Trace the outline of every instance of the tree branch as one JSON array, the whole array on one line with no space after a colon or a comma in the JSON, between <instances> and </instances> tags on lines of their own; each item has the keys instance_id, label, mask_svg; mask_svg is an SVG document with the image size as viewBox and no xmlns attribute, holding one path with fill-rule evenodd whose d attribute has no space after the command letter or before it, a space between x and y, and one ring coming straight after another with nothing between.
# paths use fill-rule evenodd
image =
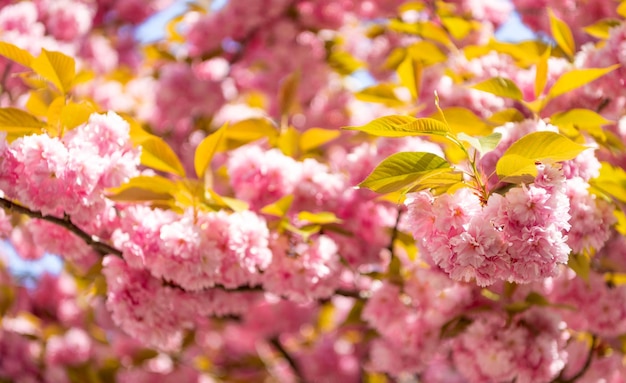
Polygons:
<instances>
[{"instance_id":1,"label":"tree branch","mask_svg":"<svg viewBox=\"0 0 626 383\"><path fill-rule=\"evenodd\" d=\"M597 338L597 335L592 335L591 344L589 352L586 359L585 363L581 369L574 375L568 379L564 379L562 375L565 370L562 370L558 377L553 381L556 383L573 383L584 375L587 371L591 365L593 358L594 351Z\"/></svg>"},{"instance_id":2,"label":"tree branch","mask_svg":"<svg viewBox=\"0 0 626 383\"><path fill-rule=\"evenodd\" d=\"M45 215L39 211L32 210L19 204L4 198L0 197L0 204L3 208L23 214L33 218L35 218L47 221L63 227L80 238L95 251L102 256L111 254L120 257L121 257L123 252L103 242L96 236L91 235L84 231L73 223L68 215L61 218L53 216Z\"/></svg>"}]
</instances>

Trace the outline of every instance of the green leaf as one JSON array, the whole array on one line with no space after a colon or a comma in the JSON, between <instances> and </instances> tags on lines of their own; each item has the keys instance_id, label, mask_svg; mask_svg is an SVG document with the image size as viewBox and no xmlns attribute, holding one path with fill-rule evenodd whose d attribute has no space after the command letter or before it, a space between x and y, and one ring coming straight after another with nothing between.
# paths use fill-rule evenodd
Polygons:
<instances>
[{"instance_id":1,"label":"green leaf","mask_svg":"<svg viewBox=\"0 0 626 383\"><path fill-rule=\"evenodd\" d=\"M458 135L458 139L468 142L469 144L481 154L484 154L496 148L502 137L502 134L497 132L483 137L477 137L479 138L468 136L467 134L461 133Z\"/></svg>"},{"instance_id":2,"label":"green leaf","mask_svg":"<svg viewBox=\"0 0 626 383\"><path fill-rule=\"evenodd\" d=\"M571 30L565 22L556 17L552 9L548 9L548 13L550 22L550 27L552 35L557 44L570 58L575 54L576 48Z\"/></svg>"},{"instance_id":3,"label":"green leaf","mask_svg":"<svg viewBox=\"0 0 626 383\"><path fill-rule=\"evenodd\" d=\"M521 91L514 82L508 79L501 77L495 77L471 86L471 88L478 90L484 91L495 95L501 97L510 98L515 100L522 101L523 99L523 95Z\"/></svg>"},{"instance_id":4,"label":"green leaf","mask_svg":"<svg viewBox=\"0 0 626 383\"><path fill-rule=\"evenodd\" d=\"M225 133L228 128L228 123L226 123L216 131L203 139L196 149L194 159L194 168L199 179L203 179L205 173L210 164L212 159L217 152L224 137Z\"/></svg>"},{"instance_id":5,"label":"green leaf","mask_svg":"<svg viewBox=\"0 0 626 383\"><path fill-rule=\"evenodd\" d=\"M46 124L38 119L38 118L26 112L16 108L12 108L0 108L0 131L3 131L7 133L7 139L10 141L19 137L32 134L38 134L42 132Z\"/></svg>"},{"instance_id":6,"label":"green leaf","mask_svg":"<svg viewBox=\"0 0 626 383\"><path fill-rule=\"evenodd\" d=\"M404 102L398 98L394 90L396 86L392 84L382 83L368 87L354 94L356 99L366 102L379 103L391 107L396 107L404 105Z\"/></svg>"},{"instance_id":7,"label":"green leaf","mask_svg":"<svg viewBox=\"0 0 626 383\"><path fill-rule=\"evenodd\" d=\"M473 323L473 320L465 316L462 315L455 317L443 325L440 331L440 339L446 339L454 337L460 334L468 327Z\"/></svg>"},{"instance_id":8,"label":"green leaf","mask_svg":"<svg viewBox=\"0 0 626 383\"><path fill-rule=\"evenodd\" d=\"M304 153L317 148L339 137L341 133L339 130L335 130L316 128L310 128L301 134L299 141L300 151Z\"/></svg>"},{"instance_id":9,"label":"green leaf","mask_svg":"<svg viewBox=\"0 0 626 383\"><path fill-rule=\"evenodd\" d=\"M440 171L443 169L449 169L451 166L446 160L432 153L418 152L402 152L391 155L381 162L371 173L367 178L357 186L364 187L379 193L387 193L400 190L414 183L426 174L433 171Z\"/></svg>"},{"instance_id":10,"label":"green leaf","mask_svg":"<svg viewBox=\"0 0 626 383\"><path fill-rule=\"evenodd\" d=\"M463 178L463 172L450 169L444 169L440 171L434 171L426 173L420 178L418 183L406 192L414 192L422 190L428 190L435 195L440 195L444 193L453 191L458 187L464 187Z\"/></svg>"},{"instance_id":11,"label":"green leaf","mask_svg":"<svg viewBox=\"0 0 626 383\"><path fill-rule=\"evenodd\" d=\"M580 127L596 127L610 124L614 122L605 118L601 115L589 109L571 109L564 112L560 112L555 114L550 117L550 123L556 126L565 125L569 124Z\"/></svg>"},{"instance_id":12,"label":"green leaf","mask_svg":"<svg viewBox=\"0 0 626 383\"><path fill-rule=\"evenodd\" d=\"M550 90L547 97L551 99L559 96L587 84L608 73L620 67L620 64L616 64L606 68L575 69L568 72L559 77Z\"/></svg>"},{"instance_id":13,"label":"green leaf","mask_svg":"<svg viewBox=\"0 0 626 383\"><path fill-rule=\"evenodd\" d=\"M270 139L270 143L278 137L278 130L268 118L252 118L237 122L229 126L225 133L225 137L222 141L222 147L217 151L225 151L234 149L243 145L266 137Z\"/></svg>"},{"instance_id":14,"label":"green leaf","mask_svg":"<svg viewBox=\"0 0 626 383\"><path fill-rule=\"evenodd\" d=\"M438 120L430 118L416 118L408 116L396 115L391 115L376 119L365 125L358 127L346 127L343 129L362 131L372 135L390 137L397 137L421 135L431 134L447 136L451 131L446 124Z\"/></svg>"},{"instance_id":15,"label":"green leaf","mask_svg":"<svg viewBox=\"0 0 626 383\"><path fill-rule=\"evenodd\" d=\"M60 52L48 51L43 48L41 54L31 62L31 68L39 75L52 83L60 91L65 94L69 92L76 74L75 69L75 63L74 59Z\"/></svg>"},{"instance_id":16,"label":"green leaf","mask_svg":"<svg viewBox=\"0 0 626 383\"><path fill-rule=\"evenodd\" d=\"M284 217L287 213L290 208L293 201L294 197L293 195L288 195L283 197L277 201L271 204L264 206L260 211L265 214L274 216L279 217Z\"/></svg>"},{"instance_id":17,"label":"green leaf","mask_svg":"<svg viewBox=\"0 0 626 383\"><path fill-rule=\"evenodd\" d=\"M505 182L518 182L523 179L526 180L530 177L534 178L537 173L535 162L553 161L555 162L569 160L574 158L584 150L588 149L587 147L576 143L564 136L557 133L549 132L534 132L523 137L511 145L505 152L496 165L496 171L500 179Z\"/></svg>"},{"instance_id":18,"label":"green leaf","mask_svg":"<svg viewBox=\"0 0 626 383\"><path fill-rule=\"evenodd\" d=\"M302 221L306 221L310 223L324 225L322 224L340 223L343 221L337 217L334 213L330 212L320 212L314 213L306 211L301 211L303 212L298 213L298 219Z\"/></svg>"},{"instance_id":19,"label":"green leaf","mask_svg":"<svg viewBox=\"0 0 626 383\"><path fill-rule=\"evenodd\" d=\"M142 140L141 145L141 163L146 166L162 171L180 176L185 178L185 171L183 166L176 154L164 140L156 136L151 136Z\"/></svg>"},{"instance_id":20,"label":"green leaf","mask_svg":"<svg viewBox=\"0 0 626 383\"><path fill-rule=\"evenodd\" d=\"M35 58L31 53L26 50L20 48L15 45L2 41L0 41L0 55L1 55L25 67L30 68L32 62Z\"/></svg>"}]
</instances>

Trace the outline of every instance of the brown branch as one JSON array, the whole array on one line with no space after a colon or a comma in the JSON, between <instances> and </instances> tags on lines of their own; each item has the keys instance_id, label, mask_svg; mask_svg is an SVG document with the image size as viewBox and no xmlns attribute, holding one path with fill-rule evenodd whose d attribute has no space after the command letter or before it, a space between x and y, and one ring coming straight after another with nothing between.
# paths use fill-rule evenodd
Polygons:
<instances>
[{"instance_id":1,"label":"brown branch","mask_svg":"<svg viewBox=\"0 0 626 383\"><path fill-rule=\"evenodd\" d=\"M565 370L562 370L558 377L552 382L557 383L572 383L579 379L587 372L593 360L593 356L596 342L597 338L596 335L592 335L591 344L589 352L586 359L585 363L581 369L574 375L568 379L564 379L562 376Z\"/></svg>"},{"instance_id":2,"label":"brown branch","mask_svg":"<svg viewBox=\"0 0 626 383\"><path fill-rule=\"evenodd\" d=\"M32 210L19 204L4 198L0 197L0 204L3 208L23 214L30 217L47 221L63 227L80 238L96 252L103 256L110 254L121 257L123 252L103 242L96 236L91 235L84 231L73 223L70 217L66 215L62 218L48 215L45 215L39 211Z\"/></svg>"},{"instance_id":3,"label":"brown branch","mask_svg":"<svg viewBox=\"0 0 626 383\"><path fill-rule=\"evenodd\" d=\"M302 383L306 382L299 367L298 366L296 361L288 352L283 346L280 341L277 337L274 337L269 340L269 342L274 348L289 365L296 378L296 381Z\"/></svg>"}]
</instances>

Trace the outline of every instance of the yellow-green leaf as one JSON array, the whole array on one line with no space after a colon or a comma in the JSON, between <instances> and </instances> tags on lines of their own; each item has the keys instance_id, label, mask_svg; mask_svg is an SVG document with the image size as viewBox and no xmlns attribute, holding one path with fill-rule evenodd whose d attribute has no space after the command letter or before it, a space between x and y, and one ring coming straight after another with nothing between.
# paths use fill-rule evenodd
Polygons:
<instances>
[{"instance_id":1,"label":"yellow-green leaf","mask_svg":"<svg viewBox=\"0 0 626 383\"><path fill-rule=\"evenodd\" d=\"M590 83L600 77L620 67L620 63L606 68L575 69L568 72L559 77L559 78L551 88L548 94L548 98L555 98L579 87Z\"/></svg>"},{"instance_id":2,"label":"yellow-green leaf","mask_svg":"<svg viewBox=\"0 0 626 383\"><path fill-rule=\"evenodd\" d=\"M605 125L612 123L613 121L606 119L601 115L589 109L577 109L571 109L564 112L560 112L555 114L550 117L550 123L556 126L567 125L571 125L583 128L599 127Z\"/></svg>"},{"instance_id":3,"label":"yellow-green leaf","mask_svg":"<svg viewBox=\"0 0 626 383\"><path fill-rule=\"evenodd\" d=\"M288 128L283 130L280 134L277 140L276 145L286 156L295 157L299 149L299 141L300 133L294 127L290 126Z\"/></svg>"},{"instance_id":4,"label":"yellow-green leaf","mask_svg":"<svg viewBox=\"0 0 626 383\"><path fill-rule=\"evenodd\" d=\"M240 146L257 140L265 137L269 138L271 143L278 135L278 130L269 119L263 118L252 118L240 121L233 124L226 130L224 139L222 142L224 147L219 149L219 151L226 150L231 150Z\"/></svg>"},{"instance_id":5,"label":"yellow-green leaf","mask_svg":"<svg viewBox=\"0 0 626 383\"><path fill-rule=\"evenodd\" d=\"M298 213L298 219L302 221L306 221L310 223L317 224L322 224L320 225L335 223L342 223L342 220L337 217L334 213L330 212L320 212L314 213L306 211L301 211L303 212Z\"/></svg>"},{"instance_id":6,"label":"yellow-green leaf","mask_svg":"<svg viewBox=\"0 0 626 383\"><path fill-rule=\"evenodd\" d=\"M226 123L216 131L203 139L196 149L194 159L194 168L199 179L203 179L206 169L208 168L213 157L217 152L224 137L225 133L228 128L228 123Z\"/></svg>"},{"instance_id":7,"label":"yellow-green leaf","mask_svg":"<svg viewBox=\"0 0 626 383\"><path fill-rule=\"evenodd\" d=\"M557 18L552 9L548 9L548 13L550 21L550 27L552 35L558 46L571 58L575 54L576 49L572 33L570 29L567 24L558 18Z\"/></svg>"},{"instance_id":8,"label":"yellow-green leaf","mask_svg":"<svg viewBox=\"0 0 626 383\"><path fill-rule=\"evenodd\" d=\"M548 47L542 55L536 65L536 75L534 87L535 85L535 97L538 98L542 94L545 88L547 82L548 76L548 64L551 53L550 47Z\"/></svg>"},{"instance_id":9,"label":"yellow-green leaf","mask_svg":"<svg viewBox=\"0 0 626 383\"><path fill-rule=\"evenodd\" d=\"M607 18L609 19L603 19L591 25L584 27L583 30L588 34L594 37L601 39L608 39L610 35L610 30L615 27L621 25L621 21L618 19Z\"/></svg>"},{"instance_id":10,"label":"yellow-green leaf","mask_svg":"<svg viewBox=\"0 0 626 383\"><path fill-rule=\"evenodd\" d=\"M292 194L285 196L273 203L265 206L261 209L261 213L278 217L284 217L287 213L291 206L294 199L294 197Z\"/></svg>"},{"instance_id":11,"label":"yellow-green leaf","mask_svg":"<svg viewBox=\"0 0 626 383\"><path fill-rule=\"evenodd\" d=\"M425 174L419 178L419 182L414 186L407 190L407 192L414 192L422 190L428 190L435 195L439 195L448 192L452 192L458 188L464 186L463 179L463 172L459 171L455 171L451 169L444 169L441 171L433 171Z\"/></svg>"},{"instance_id":12,"label":"yellow-green leaf","mask_svg":"<svg viewBox=\"0 0 626 383\"><path fill-rule=\"evenodd\" d=\"M207 188L206 191L210 197L209 203L215 204L219 208L227 208L237 212L245 211L249 209L249 204L244 201L229 197L219 195L215 191L210 188Z\"/></svg>"},{"instance_id":13,"label":"yellow-green leaf","mask_svg":"<svg viewBox=\"0 0 626 383\"><path fill-rule=\"evenodd\" d=\"M402 33L413 34L421 37L425 39L437 42L445 46L450 47L454 46L445 30L431 21L422 21L414 23L406 23L400 20L392 19L389 24L389 29Z\"/></svg>"},{"instance_id":14,"label":"yellow-green leaf","mask_svg":"<svg viewBox=\"0 0 626 383\"><path fill-rule=\"evenodd\" d=\"M341 133L339 130L335 130L316 128L310 128L301 134L299 144L301 152L307 152L317 148L339 137Z\"/></svg>"},{"instance_id":15,"label":"yellow-green leaf","mask_svg":"<svg viewBox=\"0 0 626 383\"><path fill-rule=\"evenodd\" d=\"M68 129L73 129L87 122L89 118L92 113L96 113L95 107L91 103L84 101L78 102L80 103L71 102L63 107L60 113L60 121L63 126Z\"/></svg>"},{"instance_id":16,"label":"yellow-green leaf","mask_svg":"<svg viewBox=\"0 0 626 383\"><path fill-rule=\"evenodd\" d=\"M180 176L185 178L185 171L183 166L176 154L164 140L156 136L151 136L141 141L141 163L146 166L162 171Z\"/></svg>"},{"instance_id":17,"label":"yellow-green leaf","mask_svg":"<svg viewBox=\"0 0 626 383\"><path fill-rule=\"evenodd\" d=\"M74 59L60 52L48 51L43 48L41 54L31 62L31 68L39 75L52 83L61 92L66 93L70 91L75 75L75 63Z\"/></svg>"},{"instance_id":18,"label":"yellow-green leaf","mask_svg":"<svg viewBox=\"0 0 626 383\"><path fill-rule=\"evenodd\" d=\"M367 178L357 186L364 187L379 193L387 193L400 190L411 185L417 181L427 173L433 171L448 169L452 166L446 160L432 153L418 152L402 152L391 155L381 162L370 174Z\"/></svg>"},{"instance_id":19,"label":"yellow-green leaf","mask_svg":"<svg viewBox=\"0 0 626 383\"><path fill-rule=\"evenodd\" d=\"M618 7L617 8L617 13L621 16L625 18L626 18L626 1L622 1Z\"/></svg>"},{"instance_id":20,"label":"yellow-green leaf","mask_svg":"<svg viewBox=\"0 0 626 383\"><path fill-rule=\"evenodd\" d=\"M359 100L367 102L380 103L389 107L395 107L404 105L404 102L399 99L395 92L396 85L385 83L381 83L366 88L354 94L354 96Z\"/></svg>"},{"instance_id":21,"label":"yellow-green leaf","mask_svg":"<svg viewBox=\"0 0 626 383\"><path fill-rule=\"evenodd\" d=\"M348 75L365 66L365 64L361 61L356 58L351 54L345 51L341 51L333 50L328 58L328 64L331 68L337 72L342 75Z\"/></svg>"},{"instance_id":22,"label":"yellow-green leaf","mask_svg":"<svg viewBox=\"0 0 626 383\"><path fill-rule=\"evenodd\" d=\"M510 98L516 100L520 101L523 99L523 95L521 91L514 82L508 79L501 77L495 77L474 85L471 88L479 90L493 94L500 97Z\"/></svg>"},{"instance_id":23,"label":"yellow-green leaf","mask_svg":"<svg viewBox=\"0 0 626 383\"><path fill-rule=\"evenodd\" d=\"M537 173L535 162L548 161L558 162L573 159L584 150L588 149L587 147L574 142L562 135L552 132L534 132L523 137L511 145L505 152L496 165L496 171L501 180L508 182L517 182L516 178L528 178L526 176L534 177Z\"/></svg>"},{"instance_id":24,"label":"yellow-green leaf","mask_svg":"<svg viewBox=\"0 0 626 383\"><path fill-rule=\"evenodd\" d=\"M38 118L26 112L16 108L0 108L0 131L3 131L7 133L7 139L10 141L19 137L32 134L37 134L41 133L46 124L38 119Z\"/></svg>"},{"instance_id":25,"label":"yellow-green leaf","mask_svg":"<svg viewBox=\"0 0 626 383\"><path fill-rule=\"evenodd\" d=\"M454 17L444 17L441 19L442 23L450 34L457 40L464 39L474 28L473 23L460 17L452 16Z\"/></svg>"},{"instance_id":26,"label":"yellow-green leaf","mask_svg":"<svg viewBox=\"0 0 626 383\"><path fill-rule=\"evenodd\" d=\"M447 56L437 45L433 43L428 41L423 40L412 44L407 49L407 54L415 59L419 60L424 66L429 66L438 63L443 62L447 60Z\"/></svg>"},{"instance_id":27,"label":"yellow-green leaf","mask_svg":"<svg viewBox=\"0 0 626 383\"><path fill-rule=\"evenodd\" d=\"M570 254L568 262L568 266L575 272L577 276L584 280L585 282L589 282L589 276L591 268L591 259L590 255L586 253L580 254Z\"/></svg>"},{"instance_id":28,"label":"yellow-green leaf","mask_svg":"<svg viewBox=\"0 0 626 383\"><path fill-rule=\"evenodd\" d=\"M459 133L461 132L472 135L487 135L491 133L492 127L483 121L482 119L469 109L461 107L449 107L441 110L451 131L455 133ZM440 120L439 111L435 111L430 117Z\"/></svg>"},{"instance_id":29,"label":"yellow-green leaf","mask_svg":"<svg viewBox=\"0 0 626 383\"><path fill-rule=\"evenodd\" d=\"M503 125L509 122L520 122L525 119L524 115L518 110L513 108L507 108L494 113L489 117L488 121L494 124L499 125Z\"/></svg>"},{"instance_id":30,"label":"yellow-green leaf","mask_svg":"<svg viewBox=\"0 0 626 383\"><path fill-rule=\"evenodd\" d=\"M593 187L625 204L626 202L626 171L619 167L616 167L606 162L602 162L599 176L591 180L590 183Z\"/></svg>"},{"instance_id":31,"label":"yellow-green leaf","mask_svg":"<svg viewBox=\"0 0 626 383\"><path fill-rule=\"evenodd\" d=\"M398 137L420 135L430 134L439 135L446 135L450 133L450 130L446 124L438 120L430 118L416 118L408 116L396 115L391 115L376 119L365 125L358 127L346 127L343 129L362 131L372 135L390 137Z\"/></svg>"},{"instance_id":32,"label":"yellow-green leaf","mask_svg":"<svg viewBox=\"0 0 626 383\"><path fill-rule=\"evenodd\" d=\"M298 85L299 87L301 73L299 71L295 71L284 78L280 87L279 92L278 99L280 115L285 116L292 114L298 106Z\"/></svg>"},{"instance_id":33,"label":"yellow-green leaf","mask_svg":"<svg viewBox=\"0 0 626 383\"><path fill-rule=\"evenodd\" d=\"M397 72L401 85L409 89L412 99L417 100L419 93L421 84L422 72L423 68L421 62L409 55L407 56L398 67Z\"/></svg>"},{"instance_id":34,"label":"yellow-green leaf","mask_svg":"<svg viewBox=\"0 0 626 383\"><path fill-rule=\"evenodd\" d=\"M112 200L117 201L131 201L136 202L141 201L145 202L156 201L163 201L172 199L172 193L176 188L176 184L172 181L163 177L157 176L139 176L131 179L126 183L116 188L111 188L107 190L107 197Z\"/></svg>"},{"instance_id":35,"label":"yellow-green leaf","mask_svg":"<svg viewBox=\"0 0 626 383\"><path fill-rule=\"evenodd\" d=\"M0 41L0 54L8 59L18 63L23 66L29 68L33 60L35 59L33 55L29 52L14 45L4 41Z\"/></svg>"},{"instance_id":36,"label":"yellow-green leaf","mask_svg":"<svg viewBox=\"0 0 626 383\"><path fill-rule=\"evenodd\" d=\"M496 132L487 136L479 137L472 137L464 133L461 133L458 135L458 139L468 142L472 147L476 149L479 153L484 154L492 150L497 146L503 134Z\"/></svg>"}]
</instances>

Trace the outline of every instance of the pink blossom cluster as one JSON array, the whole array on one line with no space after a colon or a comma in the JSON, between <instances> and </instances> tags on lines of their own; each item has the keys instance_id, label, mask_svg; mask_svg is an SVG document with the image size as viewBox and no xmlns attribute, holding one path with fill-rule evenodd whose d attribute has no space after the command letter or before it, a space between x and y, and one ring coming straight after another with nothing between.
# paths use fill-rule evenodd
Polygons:
<instances>
[{"instance_id":1,"label":"pink blossom cluster","mask_svg":"<svg viewBox=\"0 0 626 383\"><path fill-rule=\"evenodd\" d=\"M76 224L97 226L93 218L101 217L107 206L103 192L107 188L118 186L134 176L138 175L139 151L130 143L129 124L114 112L103 114L92 114L88 122L67 133L62 137L52 137L46 134L37 134L21 137L9 143L5 140L1 148L0 163L0 188L6 197L18 200L30 207L47 215L62 217L69 214Z\"/></svg>"},{"instance_id":2,"label":"pink blossom cluster","mask_svg":"<svg viewBox=\"0 0 626 383\"><path fill-rule=\"evenodd\" d=\"M481 286L487 286L499 280L504 280L525 283L555 275L558 270L558 265L566 263L571 249L567 243L567 232L570 228L569 201L565 193L564 179L559 170L540 164L534 183L511 189L505 195L493 194L482 205L478 196L467 189L461 189L453 194L447 194L434 198L429 191L409 194L405 203L408 208L411 231L425 257L448 273L455 281L474 281Z\"/></svg>"}]
</instances>

